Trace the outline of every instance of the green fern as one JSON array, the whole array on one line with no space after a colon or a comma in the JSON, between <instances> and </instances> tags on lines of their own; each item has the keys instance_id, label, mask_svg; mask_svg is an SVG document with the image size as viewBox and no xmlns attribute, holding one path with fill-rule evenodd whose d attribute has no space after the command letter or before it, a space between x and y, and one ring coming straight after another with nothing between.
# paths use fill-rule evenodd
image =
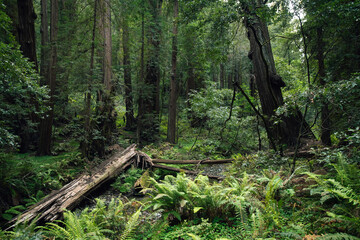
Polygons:
<instances>
[{"instance_id":1,"label":"green fern","mask_svg":"<svg viewBox=\"0 0 360 240\"><path fill-rule=\"evenodd\" d=\"M88 210L84 210L79 216L67 210L64 214L64 221L59 221L56 223L49 223L44 227L41 228L48 234L58 239L72 240L83 239L104 238L104 233L109 233L110 231L101 227L101 224L97 224L92 216L88 214ZM60 226L61 223L64 227Z\"/></svg>"},{"instance_id":2,"label":"green fern","mask_svg":"<svg viewBox=\"0 0 360 240\"><path fill-rule=\"evenodd\" d=\"M360 240L360 238L344 233L337 233L333 234L327 234L323 236L316 238L316 240Z\"/></svg>"},{"instance_id":3,"label":"green fern","mask_svg":"<svg viewBox=\"0 0 360 240\"><path fill-rule=\"evenodd\" d=\"M132 234L135 229L139 223L138 220L140 216L141 212L141 208L139 208L130 218L127 223L124 230L119 239L119 240L123 240L132 239Z\"/></svg>"},{"instance_id":4,"label":"green fern","mask_svg":"<svg viewBox=\"0 0 360 240\"><path fill-rule=\"evenodd\" d=\"M275 224L275 225L279 226L281 224L280 219L281 219L279 209L280 209L278 203L275 198L275 196L277 192L283 185L283 181L279 175L280 174L275 174L270 180L267 185L265 189L265 211L267 215L268 216L272 219Z\"/></svg>"}]
</instances>

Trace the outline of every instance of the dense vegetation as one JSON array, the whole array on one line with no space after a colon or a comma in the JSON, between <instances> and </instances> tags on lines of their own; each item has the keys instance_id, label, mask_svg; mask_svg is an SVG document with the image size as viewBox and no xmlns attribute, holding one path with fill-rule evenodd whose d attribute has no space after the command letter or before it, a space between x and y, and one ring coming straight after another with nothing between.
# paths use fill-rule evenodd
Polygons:
<instances>
[{"instance_id":1,"label":"dense vegetation","mask_svg":"<svg viewBox=\"0 0 360 240\"><path fill-rule=\"evenodd\" d=\"M89 0L85 1L63 0L0 0L0 206L1 222L0 239L360 239L360 27L360 0L319 0L315 1L271 0L171 0ZM204 175L192 176L164 170L128 168L110 186L119 196L109 201L99 198L94 206L65 212L63 220L39 225L34 221L5 230L9 226L7 222L52 192L84 173L88 172L115 151L133 144L154 159L234 159L231 164L218 166L216 172L223 180L208 180L206 167L189 165L181 168L200 170Z\"/></svg>"}]
</instances>

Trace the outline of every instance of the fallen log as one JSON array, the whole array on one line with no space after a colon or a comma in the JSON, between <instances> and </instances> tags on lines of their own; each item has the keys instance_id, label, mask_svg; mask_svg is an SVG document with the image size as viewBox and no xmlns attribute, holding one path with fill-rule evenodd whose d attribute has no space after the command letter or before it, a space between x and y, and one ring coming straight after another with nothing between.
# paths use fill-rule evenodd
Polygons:
<instances>
[{"instance_id":1,"label":"fallen log","mask_svg":"<svg viewBox=\"0 0 360 240\"><path fill-rule=\"evenodd\" d=\"M309 150L304 150L302 151L298 151L296 155L299 158L311 158L315 156L316 154L313 152ZM288 157L293 157L295 154L295 152L287 152L283 154Z\"/></svg>"},{"instance_id":2,"label":"fallen log","mask_svg":"<svg viewBox=\"0 0 360 240\"><path fill-rule=\"evenodd\" d=\"M172 171L177 172L183 172L187 174L196 175L200 174L199 172L195 171L194 171L183 169L167 166L159 164L153 164L152 167L155 168L163 169ZM211 175L205 174L201 174L208 177L212 179L223 180L224 178L225 177Z\"/></svg>"},{"instance_id":3,"label":"fallen log","mask_svg":"<svg viewBox=\"0 0 360 240\"><path fill-rule=\"evenodd\" d=\"M235 160L234 159L230 159L212 160L207 160L209 159L203 160L174 160L156 159L152 159L152 162L155 163L175 164L218 164L231 163Z\"/></svg>"},{"instance_id":4,"label":"fallen log","mask_svg":"<svg viewBox=\"0 0 360 240\"><path fill-rule=\"evenodd\" d=\"M87 195L91 192L118 175L121 172L128 166L134 162L134 158L137 154L135 149L136 145L134 144L123 151L116 154L98 167L89 174L84 174L78 178L67 184L58 190L49 195L20 216L10 222L12 224L11 228L20 223L35 221L38 222L42 222L53 221L62 217L64 210L71 210Z\"/></svg>"}]
</instances>

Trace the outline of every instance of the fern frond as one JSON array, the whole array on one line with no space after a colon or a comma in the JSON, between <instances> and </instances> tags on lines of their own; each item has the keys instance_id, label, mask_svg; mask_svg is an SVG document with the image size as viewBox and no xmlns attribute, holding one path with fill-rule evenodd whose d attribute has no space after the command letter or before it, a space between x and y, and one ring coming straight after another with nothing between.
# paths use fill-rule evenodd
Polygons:
<instances>
[{"instance_id":1,"label":"fern frond","mask_svg":"<svg viewBox=\"0 0 360 240\"><path fill-rule=\"evenodd\" d=\"M360 240L360 238L344 233L337 233L333 234L327 234L323 236L316 238L316 240Z\"/></svg>"},{"instance_id":2,"label":"fern frond","mask_svg":"<svg viewBox=\"0 0 360 240\"><path fill-rule=\"evenodd\" d=\"M139 223L138 220L141 213L141 208L139 208L130 218L127 223L125 227L125 229L119 239L122 240L124 240L131 239L131 235L133 231L134 231L136 227Z\"/></svg>"}]
</instances>

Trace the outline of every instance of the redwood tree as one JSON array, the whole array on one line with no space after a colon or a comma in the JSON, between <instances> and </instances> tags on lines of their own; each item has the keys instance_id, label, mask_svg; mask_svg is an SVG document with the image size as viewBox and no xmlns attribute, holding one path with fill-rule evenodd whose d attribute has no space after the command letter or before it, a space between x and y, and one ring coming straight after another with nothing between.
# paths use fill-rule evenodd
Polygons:
<instances>
[{"instance_id":1,"label":"redwood tree","mask_svg":"<svg viewBox=\"0 0 360 240\"><path fill-rule=\"evenodd\" d=\"M169 142L175 144L176 142L176 127L177 105L177 85L178 85L176 76L177 60L177 42L178 26L178 22L177 17L178 19L179 5L178 0L174 0L174 7L173 5L174 17L172 43L172 57L171 61L172 65L171 75L170 88L169 114L168 121L168 128L167 137Z\"/></svg>"},{"instance_id":2,"label":"redwood tree","mask_svg":"<svg viewBox=\"0 0 360 240\"><path fill-rule=\"evenodd\" d=\"M58 9L58 0L51 0L51 8L50 31L50 53L48 75L48 79L46 79L46 85L49 87L50 91L49 93L50 97L48 105L50 109L42 120L40 124L40 140L38 150L38 155L50 155L51 153L52 132L54 113L54 102L56 81L57 63L57 46L58 24L58 18L59 14Z\"/></svg>"},{"instance_id":3,"label":"redwood tree","mask_svg":"<svg viewBox=\"0 0 360 240\"><path fill-rule=\"evenodd\" d=\"M159 96L160 74L160 41L162 32L161 25L162 0L149 0L150 22L147 30L148 34L147 38L149 42L149 49L147 62L145 68L144 82L141 84L140 88L142 88L139 98L139 106L137 119L138 123L137 134L139 143L150 142L154 142L158 137L160 120L159 122L160 100Z\"/></svg>"},{"instance_id":4,"label":"redwood tree","mask_svg":"<svg viewBox=\"0 0 360 240\"><path fill-rule=\"evenodd\" d=\"M22 52L25 57L29 58L30 61L34 63L36 69L38 69L35 43L36 43L35 31L35 27L34 22L37 17L34 11L33 4L33 0L17 0L18 16L18 27L17 25L18 41Z\"/></svg>"},{"instance_id":5,"label":"redwood tree","mask_svg":"<svg viewBox=\"0 0 360 240\"><path fill-rule=\"evenodd\" d=\"M269 126L271 126L268 132L277 144L296 145L300 129L302 130L302 136L313 136L308 126L305 122L303 127L301 128L302 121L302 114L296 109L292 115L286 116L280 116L281 120L279 123L275 124L275 113L276 109L284 104L281 88L285 86L285 84L280 76L277 74L271 46L269 33L266 23L257 15L256 10L264 7L263 3L254 0L249 4L243 4L242 8L245 14L244 22L248 32L248 36L250 43L250 50L249 57L252 62L256 85L258 91L262 109L262 111ZM275 148L277 146L271 146Z\"/></svg>"}]
</instances>

